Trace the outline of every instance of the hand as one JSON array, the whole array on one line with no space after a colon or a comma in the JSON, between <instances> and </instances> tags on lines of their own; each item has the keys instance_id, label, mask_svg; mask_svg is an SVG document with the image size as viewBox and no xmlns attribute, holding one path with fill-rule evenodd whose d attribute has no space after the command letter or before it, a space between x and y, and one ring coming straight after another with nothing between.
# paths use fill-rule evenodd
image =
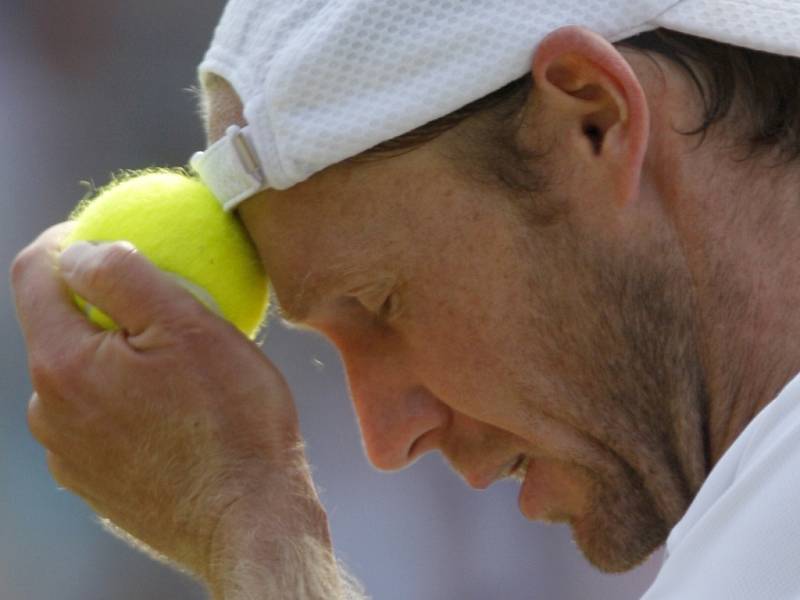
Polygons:
<instances>
[{"instance_id":1,"label":"hand","mask_svg":"<svg viewBox=\"0 0 800 600\"><path fill-rule=\"evenodd\" d=\"M79 495L101 516L166 559L207 581L212 578L212 556L235 551L219 545L238 538L232 527L254 527L253 516L275 535L312 534L328 545L325 516L313 488L304 456L295 407L283 377L252 342L212 313L128 245L123 244L79 245L60 256L60 242L70 224L52 227L18 255L11 270L16 304L26 342L34 391L28 410L29 427L35 438L46 447L49 469L57 483ZM74 304L70 288L111 316L121 329L107 332L94 326Z\"/></svg>"}]
</instances>

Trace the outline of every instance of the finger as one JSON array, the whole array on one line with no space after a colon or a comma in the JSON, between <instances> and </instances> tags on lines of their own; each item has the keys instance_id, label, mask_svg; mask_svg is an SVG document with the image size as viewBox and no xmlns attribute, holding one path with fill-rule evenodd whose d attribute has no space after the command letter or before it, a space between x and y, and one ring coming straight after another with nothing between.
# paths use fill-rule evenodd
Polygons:
<instances>
[{"instance_id":1,"label":"finger","mask_svg":"<svg viewBox=\"0 0 800 600\"><path fill-rule=\"evenodd\" d=\"M69 290L58 273L57 258L61 250L61 240L72 227L72 223L61 223L46 230L17 256L11 268L11 278L18 318L29 347L44 352L61 350L66 340L72 343L81 336L97 333L77 307Z\"/></svg>"},{"instance_id":2,"label":"finger","mask_svg":"<svg viewBox=\"0 0 800 600\"><path fill-rule=\"evenodd\" d=\"M68 286L84 299L110 316L115 323L135 337L149 329L161 326L169 327L200 315L207 316L211 314L191 294L142 255L129 242L115 242L95 244L78 242L65 249L59 258L60 272Z\"/></svg>"}]
</instances>

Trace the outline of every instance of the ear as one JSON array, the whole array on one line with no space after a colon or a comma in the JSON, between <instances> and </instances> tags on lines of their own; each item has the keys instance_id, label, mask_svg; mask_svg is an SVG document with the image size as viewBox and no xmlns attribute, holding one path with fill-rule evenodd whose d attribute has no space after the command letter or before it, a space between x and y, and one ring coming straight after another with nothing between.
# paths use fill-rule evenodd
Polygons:
<instances>
[{"instance_id":1,"label":"ear","mask_svg":"<svg viewBox=\"0 0 800 600\"><path fill-rule=\"evenodd\" d=\"M541 43L534 56L532 71L537 90L537 103L544 103L547 110L556 111L569 143L574 146L569 151L578 153L575 158L586 161L598 176L606 177L615 190L616 201L625 204L637 196L649 132L649 111L643 90L631 67L614 46L597 34L581 27L566 27L550 33Z\"/></svg>"}]
</instances>

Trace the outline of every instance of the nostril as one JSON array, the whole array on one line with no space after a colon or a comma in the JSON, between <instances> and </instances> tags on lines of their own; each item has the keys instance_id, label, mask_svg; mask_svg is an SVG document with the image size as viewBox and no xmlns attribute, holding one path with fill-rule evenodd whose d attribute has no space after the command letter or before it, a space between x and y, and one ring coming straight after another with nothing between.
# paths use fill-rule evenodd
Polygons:
<instances>
[{"instance_id":1,"label":"nostril","mask_svg":"<svg viewBox=\"0 0 800 600\"><path fill-rule=\"evenodd\" d=\"M370 462L379 470L398 470L404 468L412 463L425 453L438 448L442 433L450 420L449 409L434 396L427 392L421 393L415 390L407 393L396 400L378 405L373 398L370 403L356 401L356 405L364 443Z\"/></svg>"},{"instance_id":2,"label":"nostril","mask_svg":"<svg viewBox=\"0 0 800 600\"><path fill-rule=\"evenodd\" d=\"M427 452L437 449L439 447L438 440L438 433L441 429L434 429L436 430L431 430L415 439L409 448L407 454L407 464L411 464Z\"/></svg>"}]
</instances>

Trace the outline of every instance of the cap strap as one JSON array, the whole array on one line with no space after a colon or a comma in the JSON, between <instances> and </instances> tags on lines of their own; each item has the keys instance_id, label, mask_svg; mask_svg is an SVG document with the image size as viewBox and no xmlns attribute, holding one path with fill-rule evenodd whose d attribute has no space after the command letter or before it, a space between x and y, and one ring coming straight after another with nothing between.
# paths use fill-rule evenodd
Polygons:
<instances>
[{"instance_id":1,"label":"cap strap","mask_svg":"<svg viewBox=\"0 0 800 600\"><path fill-rule=\"evenodd\" d=\"M220 202L225 211L233 211L239 203L260 191L269 187L264 176L259 159L249 138L249 127L241 128L233 124L226 131L225 135L203 152L194 153L190 161L191 167L211 190Z\"/></svg>"}]
</instances>

